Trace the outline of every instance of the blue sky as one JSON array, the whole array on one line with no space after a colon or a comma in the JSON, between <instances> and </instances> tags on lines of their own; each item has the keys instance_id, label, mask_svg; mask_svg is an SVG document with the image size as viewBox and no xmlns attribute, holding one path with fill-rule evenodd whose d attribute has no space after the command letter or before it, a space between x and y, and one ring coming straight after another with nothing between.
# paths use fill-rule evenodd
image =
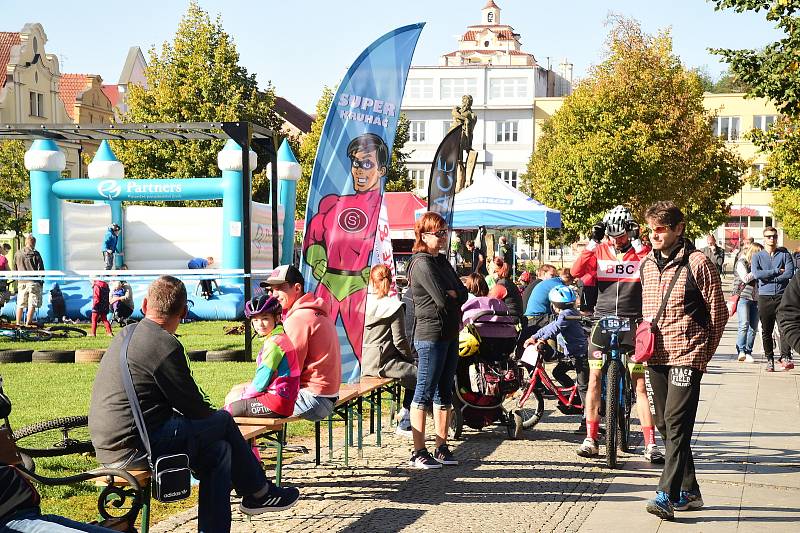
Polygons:
<instances>
[{"instance_id":1,"label":"blue sky","mask_svg":"<svg viewBox=\"0 0 800 533\"><path fill-rule=\"evenodd\" d=\"M373 0L369 2L318 0L267 1L199 0L199 4L213 15L221 14L224 28L234 37L244 66L256 74L262 87L270 80L280 94L312 114L323 85L336 85L352 60L373 40L395 27L414 22L427 22L413 60L415 65L436 65L441 54L457 49L457 38L468 25L480 23L480 11L487 0ZM590 65L601 62L608 13L613 12L638 19L649 33L671 26L675 51L688 67L706 66L714 77L726 68L707 47L750 48L763 46L781 35L761 15L714 11L712 4L704 0L575 0L569 1L495 0L501 9L501 23L511 25L522 36L523 50L534 54L540 65L557 64L565 57L573 64L576 77L584 74ZM106 83L116 83L129 47L138 44L146 53L150 47L171 39L189 2L170 0L138 0L131 2L83 0L79 2L0 0L0 31L19 31L26 22L41 22L48 37L47 52L59 55L63 72L100 74Z\"/></svg>"}]
</instances>

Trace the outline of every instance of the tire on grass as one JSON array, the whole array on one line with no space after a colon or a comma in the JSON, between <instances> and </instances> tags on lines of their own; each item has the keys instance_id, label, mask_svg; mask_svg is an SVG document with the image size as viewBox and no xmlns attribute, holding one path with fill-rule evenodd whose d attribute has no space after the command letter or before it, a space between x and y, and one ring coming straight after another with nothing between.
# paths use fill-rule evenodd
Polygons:
<instances>
[{"instance_id":1,"label":"tire on grass","mask_svg":"<svg viewBox=\"0 0 800 533\"><path fill-rule=\"evenodd\" d=\"M43 350L41 351L34 351L32 355L32 362L61 363L71 363L75 361L75 350Z\"/></svg>"},{"instance_id":2,"label":"tire on grass","mask_svg":"<svg viewBox=\"0 0 800 533\"><path fill-rule=\"evenodd\" d=\"M76 349L75 352L75 363L96 363L100 362L106 350L98 349Z\"/></svg>"},{"instance_id":3,"label":"tire on grass","mask_svg":"<svg viewBox=\"0 0 800 533\"><path fill-rule=\"evenodd\" d=\"M190 361L198 362L202 362L206 361L207 354L207 350L190 350L186 353Z\"/></svg>"},{"instance_id":4,"label":"tire on grass","mask_svg":"<svg viewBox=\"0 0 800 533\"><path fill-rule=\"evenodd\" d=\"M211 350L206 352L206 362L239 362L244 361L244 350L240 349L228 349L226 350Z\"/></svg>"},{"instance_id":5,"label":"tire on grass","mask_svg":"<svg viewBox=\"0 0 800 533\"><path fill-rule=\"evenodd\" d=\"M16 363L31 362L33 350L25 349L15 349L11 350L4 350L0 351L0 363Z\"/></svg>"}]
</instances>

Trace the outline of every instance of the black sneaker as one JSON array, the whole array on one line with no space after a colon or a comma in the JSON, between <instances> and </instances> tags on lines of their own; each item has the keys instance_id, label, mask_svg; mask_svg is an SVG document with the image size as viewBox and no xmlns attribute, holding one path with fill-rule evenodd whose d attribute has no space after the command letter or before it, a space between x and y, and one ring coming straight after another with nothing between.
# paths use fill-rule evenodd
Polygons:
<instances>
[{"instance_id":1,"label":"black sneaker","mask_svg":"<svg viewBox=\"0 0 800 533\"><path fill-rule=\"evenodd\" d=\"M279 487L270 483L270 489L264 496L257 498L251 495L243 498L239 508L242 513L248 515L255 515L267 512L284 510L292 507L299 500L299 489L292 487Z\"/></svg>"},{"instance_id":2,"label":"black sneaker","mask_svg":"<svg viewBox=\"0 0 800 533\"><path fill-rule=\"evenodd\" d=\"M427 450L428 449L422 449L414 452L411 457L409 463L412 467L420 469L438 469L442 468L442 464L436 461Z\"/></svg>"},{"instance_id":3,"label":"black sneaker","mask_svg":"<svg viewBox=\"0 0 800 533\"><path fill-rule=\"evenodd\" d=\"M434 453L434 459L440 463L444 465L459 465L458 461L453 455L448 448L447 444L442 444L438 447L437 447Z\"/></svg>"}]
</instances>

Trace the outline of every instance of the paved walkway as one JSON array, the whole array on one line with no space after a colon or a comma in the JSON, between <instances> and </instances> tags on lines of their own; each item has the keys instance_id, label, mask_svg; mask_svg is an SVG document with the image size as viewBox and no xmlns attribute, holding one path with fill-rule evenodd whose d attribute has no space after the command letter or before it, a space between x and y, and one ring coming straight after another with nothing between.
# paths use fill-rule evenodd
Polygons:
<instances>
[{"instance_id":1,"label":"paved walkway","mask_svg":"<svg viewBox=\"0 0 800 533\"><path fill-rule=\"evenodd\" d=\"M605 468L603 458L589 461L577 458L574 452L582 437L571 433L579 420L549 410L540 424L520 441L508 440L503 428L467 432L455 451L463 464L438 471L416 471L407 466L411 443L384 432L384 447L367 446L363 460L352 460L349 469L341 465L341 455L335 463L314 469L311 455L298 455L284 471L287 483L301 487L303 500L291 510L255 517L250 522L234 510L234 532L345 531L349 532L436 531L482 532L557 531L609 531L624 528L630 531L800 531L800 371L766 374L760 364L737 363L733 358L735 333L732 322L708 374L704 377L694 447L700 482L707 507L700 511L680 514L676 523L662 522L644 511L644 501L653 496L659 471L640 460L640 456L629 456L622 470L612 472ZM196 532L196 510L190 510L154 526L153 532Z\"/></svg>"}]
</instances>

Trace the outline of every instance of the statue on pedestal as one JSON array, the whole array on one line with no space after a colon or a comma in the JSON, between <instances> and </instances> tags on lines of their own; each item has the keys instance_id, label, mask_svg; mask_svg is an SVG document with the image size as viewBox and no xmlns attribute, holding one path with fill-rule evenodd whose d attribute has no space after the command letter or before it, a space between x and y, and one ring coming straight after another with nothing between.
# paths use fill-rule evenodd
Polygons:
<instances>
[{"instance_id":1,"label":"statue on pedestal","mask_svg":"<svg viewBox=\"0 0 800 533\"><path fill-rule=\"evenodd\" d=\"M474 167L477 154L472 148L474 128L477 121L477 115L472 111L473 97L470 95L463 95L461 106L454 106L451 112L453 123L450 131L457 128L461 128L461 140L460 147L463 152L466 152L466 157L462 157L459 166L457 179L456 192L461 190L470 183Z\"/></svg>"}]
</instances>

